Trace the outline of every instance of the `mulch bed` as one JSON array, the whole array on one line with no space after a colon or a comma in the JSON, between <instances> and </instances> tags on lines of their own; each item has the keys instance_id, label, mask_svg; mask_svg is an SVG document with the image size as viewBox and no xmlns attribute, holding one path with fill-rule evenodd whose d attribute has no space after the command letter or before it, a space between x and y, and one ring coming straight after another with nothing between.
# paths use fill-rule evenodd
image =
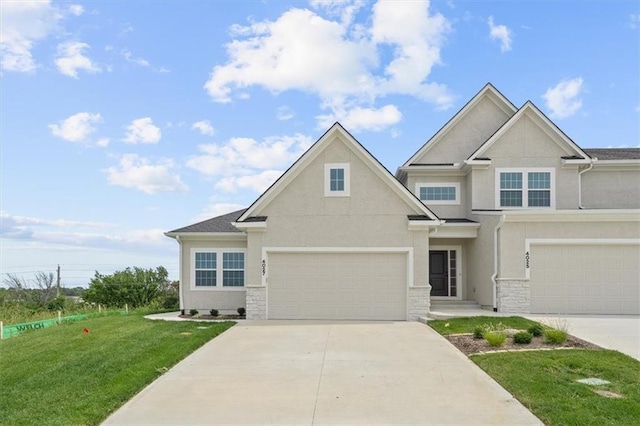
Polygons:
<instances>
[{"instance_id":1,"label":"mulch bed","mask_svg":"<svg viewBox=\"0 0 640 426\"><path fill-rule=\"evenodd\" d=\"M200 315L196 317L192 317L191 315L179 315L180 318L192 319L205 320L227 320L246 319L246 315L228 314L226 315L219 315L215 317L211 315Z\"/></svg>"},{"instance_id":2,"label":"mulch bed","mask_svg":"<svg viewBox=\"0 0 640 426\"><path fill-rule=\"evenodd\" d=\"M592 349L603 349L592 343L585 341L573 336L569 335L566 341L562 344L549 344L544 342L544 337L534 337L530 344L515 344L511 338L508 338L502 346L498 347L490 346L486 340L482 339L475 339L472 334L466 334L462 335L454 335L444 336L448 340L463 353L467 355L489 352L502 351L511 351L534 350L548 349L569 348Z\"/></svg>"}]
</instances>

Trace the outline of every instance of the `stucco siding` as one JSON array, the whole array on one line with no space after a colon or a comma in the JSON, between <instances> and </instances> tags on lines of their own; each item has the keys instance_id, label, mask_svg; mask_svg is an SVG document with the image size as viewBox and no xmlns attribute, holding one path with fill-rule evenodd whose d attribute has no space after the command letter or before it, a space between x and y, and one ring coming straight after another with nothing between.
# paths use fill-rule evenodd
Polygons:
<instances>
[{"instance_id":1,"label":"stucco siding","mask_svg":"<svg viewBox=\"0 0 640 426\"><path fill-rule=\"evenodd\" d=\"M484 97L457 123L424 155L414 161L416 163L455 163L463 161L485 141L503 124L507 121L510 116L497 106L495 102L488 97Z\"/></svg>"},{"instance_id":2,"label":"stucco siding","mask_svg":"<svg viewBox=\"0 0 640 426\"><path fill-rule=\"evenodd\" d=\"M232 249L246 249L247 245L247 240L190 240L182 238L181 241L182 249L180 290L181 288L181 305L185 310L197 309L206 314L210 309L217 309L222 313L233 313L240 307L245 307L245 290L222 290L218 289L212 290L197 290L191 289L192 272L192 249L223 249L227 248Z\"/></svg>"},{"instance_id":3,"label":"stucco siding","mask_svg":"<svg viewBox=\"0 0 640 426\"><path fill-rule=\"evenodd\" d=\"M556 209L578 209L578 168L562 168L561 157L568 155L533 119L525 115L510 128L494 143L481 156L491 158L491 165L486 169L473 169L473 209L496 209L495 195L496 187L496 169L505 168L520 168L524 169L541 168L555 168L555 195Z\"/></svg>"},{"instance_id":4,"label":"stucco siding","mask_svg":"<svg viewBox=\"0 0 640 426\"><path fill-rule=\"evenodd\" d=\"M466 184L466 180L465 176L442 176L431 174L410 173L407 178L407 188L419 198L418 186L422 184L437 184L450 183L459 185L459 204L436 204L429 202L425 203L439 218L461 218L466 217L466 212L467 208L466 203L467 195Z\"/></svg>"},{"instance_id":5,"label":"stucco siding","mask_svg":"<svg viewBox=\"0 0 640 426\"><path fill-rule=\"evenodd\" d=\"M609 209L616 208L620 209L635 208L640 208L640 167L636 167L636 170L628 169L623 171L611 170L599 170L597 166L593 169L582 174L582 204L584 208L602 208Z\"/></svg>"},{"instance_id":6,"label":"stucco siding","mask_svg":"<svg viewBox=\"0 0 640 426\"><path fill-rule=\"evenodd\" d=\"M467 299L476 301L481 305L485 307L493 307L493 284L491 278L494 271L494 230L499 221L499 216L478 215L473 218L481 223L477 238L468 240L467 250L468 254L465 261L467 274Z\"/></svg>"}]
</instances>

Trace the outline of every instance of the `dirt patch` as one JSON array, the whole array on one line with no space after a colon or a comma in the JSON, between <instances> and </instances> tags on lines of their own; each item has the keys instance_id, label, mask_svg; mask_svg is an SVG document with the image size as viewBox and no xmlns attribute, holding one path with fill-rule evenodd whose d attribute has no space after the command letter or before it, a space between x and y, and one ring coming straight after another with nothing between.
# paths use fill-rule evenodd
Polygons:
<instances>
[{"instance_id":1,"label":"dirt patch","mask_svg":"<svg viewBox=\"0 0 640 426\"><path fill-rule=\"evenodd\" d=\"M498 347L491 347L485 339L476 339L470 334L463 335L456 335L444 336L448 340L457 348L466 355L481 353L485 352L502 351L540 350L548 349L569 348L594 349L601 349L601 347L573 336L568 336L567 340L562 344L549 344L544 342L544 337L534 337L530 344L515 344L511 338L508 338L502 346Z\"/></svg>"}]
</instances>

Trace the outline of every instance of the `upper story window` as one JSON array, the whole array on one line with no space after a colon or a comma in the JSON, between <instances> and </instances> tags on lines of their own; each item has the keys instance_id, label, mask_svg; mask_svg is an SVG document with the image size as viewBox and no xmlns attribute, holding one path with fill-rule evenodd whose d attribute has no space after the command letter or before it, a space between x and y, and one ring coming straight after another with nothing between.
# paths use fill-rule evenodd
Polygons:
<instances>
[{"instance_id":1,"label":"upper story window","mask_svg":"<svg viewBox=\"0 0 640 426\"><path fill-rule=\"evenodd\" d=\"M191 289L212 290L224 288L230 289L231 288L244 287L245 279L245 255L244 251L232 249L192 249L192 268Z\"/></svg>"},{"instance_id":2,"label":"upper story window","mask_svg":"<svg viewBox=\"0 0 640 426\"><path fill-rule=\"evenodd\" d=\"M554 169L496 169L496 208L555 208L555 173Z\"/></svg>"},{"instance_id":3,"label":"upper story window","mask_svg":"<svg viewBox=\"0 0 640 426\"><path fill-rule=\"evenodd\" d=\"M332 164L325 164L325 196L350 196L350 168L348 163L334 163Z\"/></svg>"},{"instance_id":4,"label":"upper story window","mask_svg":"<svg viewBox=\"0 0 640 426\"><path fill-rule=\"evenodd\" d=\"M453 205L460 205L460 183L416 183L416 192L420 200L426 204L437 205L444 205L448 204Z\"/></svg>"}]
</instances>

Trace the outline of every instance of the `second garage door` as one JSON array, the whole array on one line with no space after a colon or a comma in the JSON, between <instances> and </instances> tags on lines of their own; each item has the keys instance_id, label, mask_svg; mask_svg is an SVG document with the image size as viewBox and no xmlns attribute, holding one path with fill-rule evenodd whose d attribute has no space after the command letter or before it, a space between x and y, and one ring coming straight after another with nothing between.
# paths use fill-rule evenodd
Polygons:
<instances>
[{"instance_id":1,"label":"second garage door","mask_svg":"<svg viewBox=\"0 0 640 426\"><path fill-rule=\"evenodd\" d=\"M583 245L531 245L531 313L576 314L640 314L640 246L628 244L624 245L602 244L588 244Z\"/></svg>"},{"instance_id":2,"label":"second garage door","mask_svg":"<svg viewBox=\"0 0 640 426\"><path fill-rule=\"evenodd\" d=\"M407 253L274 253L268 253L268 318L273 319L328 319L351 320L407 320Z\"/></svg>"}]
</instances>

